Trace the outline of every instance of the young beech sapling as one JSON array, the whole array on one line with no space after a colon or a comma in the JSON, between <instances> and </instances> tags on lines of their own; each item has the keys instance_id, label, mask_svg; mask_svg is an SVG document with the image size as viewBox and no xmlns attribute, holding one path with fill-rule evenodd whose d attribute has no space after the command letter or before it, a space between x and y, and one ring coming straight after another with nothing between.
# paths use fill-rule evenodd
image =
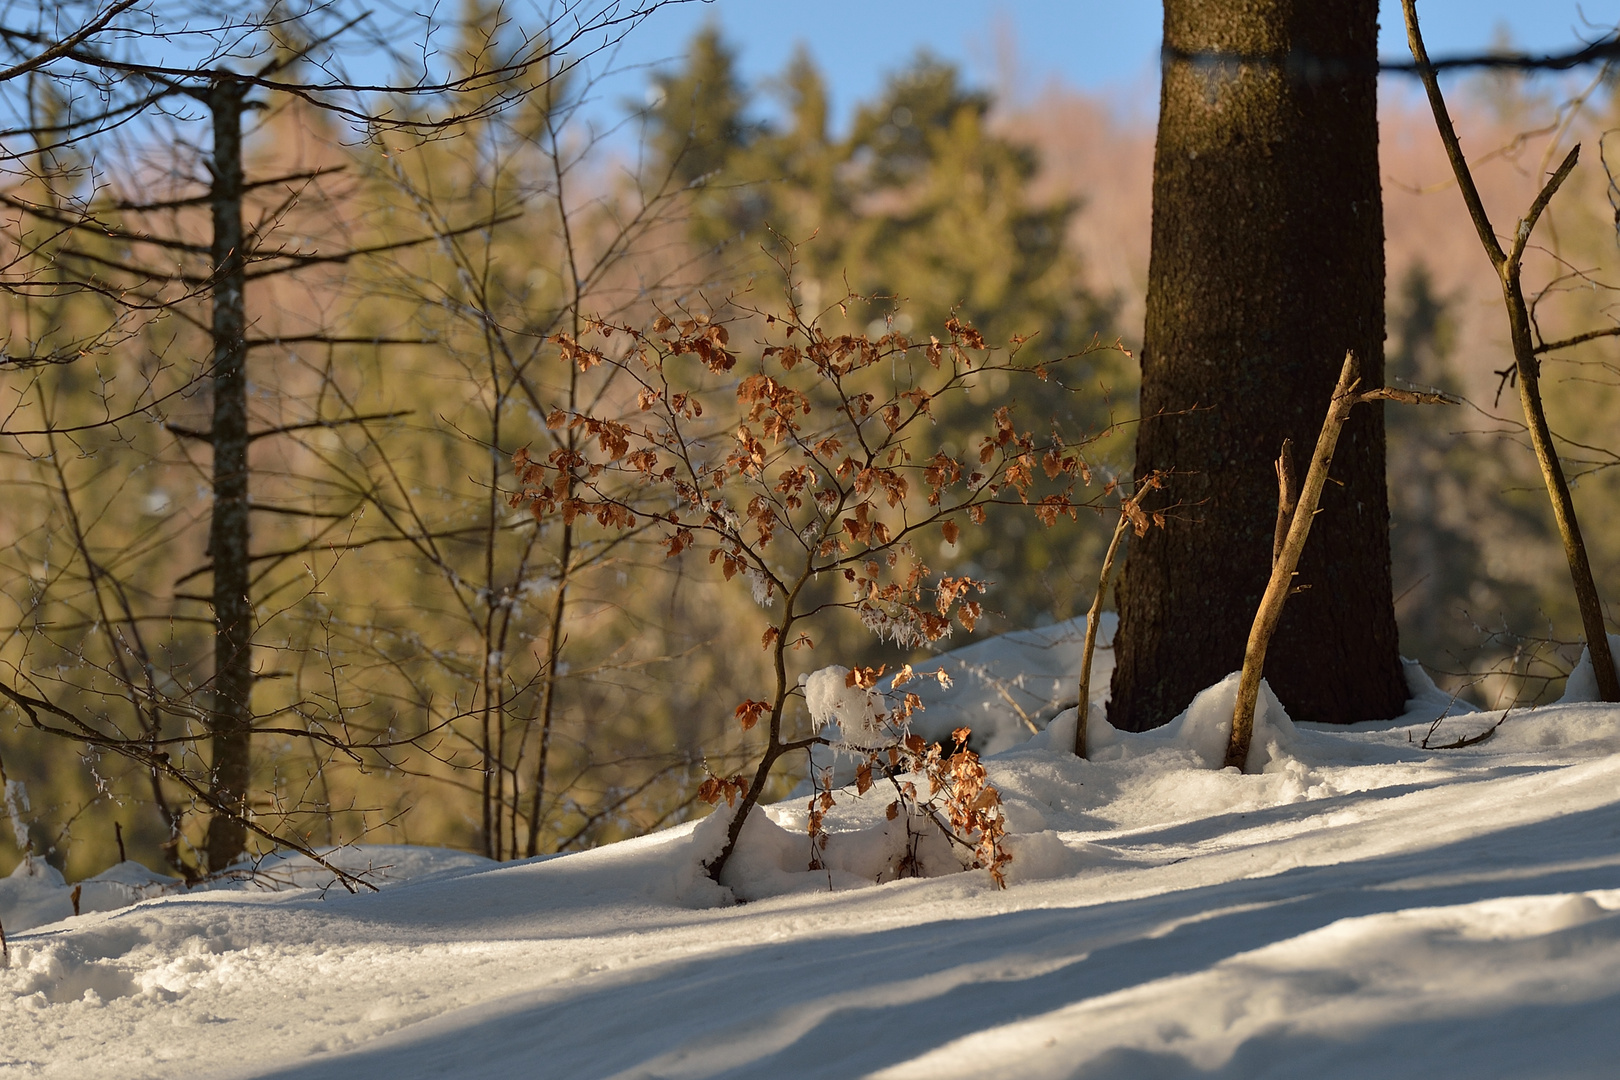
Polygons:
<instances>
[{"instance_id":1,"label":"young beech sapling","mask_svg":"<svg viewBox=\"0 0 1620 1080\"><path fill-rule=\"evenodd\" d=\"M746 582L766 616L760 644L771 653L773 677L765 695L739 704L734 715L740 729L764 740L753 774L710 778L701 795L734 806L726 844L706 868L717 881L775 766L785 755L825 743L819 735L794 733L786 710L791 697L802 696L792 654L815 647L808 630L835 612L851 612L876 636L907 651L976 625L986 582L932 571L914 543L926 536L954 544L962 529L983 526L993 505L1025 507L1047 526L1103 499L1084 491L1093 477L1085 453L1098 435L1066 441L1055 427L1043 439L1016 427L1010 407L986 416L973 453L950 453L932 419L935 406L993 371L1051 381L1047 367L1019 361L1019 339L1005 352L991 349L975 329L952 317L940 336L831 334L796 304L791 257L782 266L789 283L785 308L773 312L732 299L713 313L681 309L660 313L646 328L593 320L579 336L555 336L560 359L581 369L614 364L631 393L575 412L554 411L545 422L583 434L575 449L554 449L541 460L522 450L514 458L519 484L510 503L615 530L658 526L669 559L701 547L726 581ZM996 797L960 731L953 750L928 745L905 725L920 702L906 694L884 721L893 739L876 742L856 785L864 793L875 769L895 785L899 802L926 807L943 790L936 815L998 880L1004 862ZM815 798L809 830L815 837L835 796L826 789ZM733 328L747 325L756 341L745 349L733 345ZM1119 345L1094 344L1070 360ZM849 677L876 680L868 668ZM914 774L930 786L922 798Z\"/></svg>"}]
</instances>

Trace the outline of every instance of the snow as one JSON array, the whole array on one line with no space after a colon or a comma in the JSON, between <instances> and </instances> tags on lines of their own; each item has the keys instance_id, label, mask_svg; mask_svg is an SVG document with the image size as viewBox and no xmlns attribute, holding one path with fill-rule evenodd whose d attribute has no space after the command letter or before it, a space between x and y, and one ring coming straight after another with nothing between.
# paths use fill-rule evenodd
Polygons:
<instances>
[{"instance_id":1,"label":"snow","mask_svg":"<svg viewBox=\"0 0 1620 1080\"><path fill-rule=\"evenodd\" d=\"M1559 698L1560 703L1596 702L1601 700L1589 649L1583 646L1579 660L1567 679L1564 694ZM1620 634L1607 634L1611 656L1620 668Z\"/></svg>"},{"instance_id":2,"label":"snow","mask_svg":"<svg viewBox=\"0 0 1620 1080\"><path fill-rule=\"evenodd\" d=\"M914 721L912 727L929 739L943 739L954 727L967 726L974 730L973 749L992 754L1021 743L1057 713L1075 705L1086 623L1083 617L985 639L914 667L920 675L944 670L952 682L948 690L928 678L907 686L921 698L927 711ZM1106 702L1113 667L1112 638L1118 620L1115 612L1102 613L1091 681L1093 702Z\"/></svg>"},{"instance_id":3,"label":"snow","mask_svg":"<svg viewBox=\"0 0 1620 1080\"><path fill-rule=\"evenodd\" d=\"M925 822L888 821L883 790L840 792L822 870L809 871L804 799L791 799L751 817L721 885L700 867L720 849L731 811L597 850L503 865L436 849L352 847L334 856L382 887L350 896L307 860L280 858L213 888L191 890L127 862L81 885L81 915L72 916L68 885L36 859L0 884L11 957L0 973L0 1076L408 1079L414 1077L1242 1077L1608 1077L1620 1052L1620 707L1573 700L1512 712L1488 740L1456 750L1423 749L1485 732L1503 716L1456 704L1409 664L1413 700L1402 718L1341 728L1298 723L1263 689L1248 772L1219 769L1236 677L1208 689L1171 725L1141 735L1116 731L1093 709L1089 759L1074 758L1072 708L1034 738L1010 705L990 725L1009 745L985 760L1009 822L1008 889L961 865L941 838L924 864L931 877L892 879L899 851ZM986 717L989 685L967 669L994 659L1004 686L1021 651L1053 657L1052 634L980 644L977 659L946 657L962 698L935 697L938 713ZM1026 716L1061 705L1061 662L1021 684ZM822 717L860 719L867 703L830 675L816 690Z\"/></svg>"},{"instance_id":4,"label":"snow","mask_svg":"<svg viewBox=\"0 0 1620 1080\"><path fill-rule=\"evenodd\" d=\"M854 747L880 747L892 740L885 726L888 708L881 694L875 689L867 689L847 682L848 669L838 664L809 673L802 681L806 707L813 723L825 727L832 724L834 730L830 736Z\"/></svg>"},{"instance_id":5,"label":"snow","mask_svg":"<svg viewBox=\"0 0 1620 1080\"><path fill-rule=\"evenodd\" d=\"M40 860L25 858L4 881L0 881L0 924L13 930L53 922L73 914L70 891L59 871Z\"/></svg>"}]
</instances>

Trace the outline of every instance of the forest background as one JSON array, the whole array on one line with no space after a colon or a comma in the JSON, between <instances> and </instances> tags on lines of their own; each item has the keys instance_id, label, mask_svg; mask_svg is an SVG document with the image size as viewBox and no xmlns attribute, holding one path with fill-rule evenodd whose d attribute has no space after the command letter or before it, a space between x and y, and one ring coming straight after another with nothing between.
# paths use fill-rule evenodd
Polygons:
<instances>
[{"instance_id":1,"label":"forest background","mask_svg":"<svg viewBox=\"0 0 1620 1080\"><path fill-rule=\"evenodd\" d=\"M256 193L250 217L282 250L317 251L335 237L379 256L308 265L250 291L252 416L287 436L253 445L257 709L252 811L316 845L360 840L447 844L503 858L582 847L642 833L698 812L698 784L750 753L731 711L765 679L758 601L701 558L667 559L655 536L511 511L512 453L575 435L546 423L559 404L615 405L626 393L604 373L558 359L591 316L648 324L658 311L717 313L800 304L842 332L928 336L959 316L997 344L1029 336L1023 356L1051 362L1117 337L1134 349L1141 327L1150 216L1152 121L1095 94L1001 77L982 87L949 63L919 55L843 116L834 114L825 77L803 52L767 81L742 80L733 41L711 27L630 102L581 73L547 82L519 108L414 142L365 140L296 98L269 96L246 136L249 174L312 174ZM8 371L0 548L5 660L91 711L120 708L119 658L140 626L148 680L178 702L207 697L208 456L197 444L208 400L195 384L206 298L178 299L162 318L128 318L93 289L4 296L11 343L97 345L75 363ZM1457 692L1496 706L1555 693L1577 626L1552 528L1510 399L1498 409L1499 373L1511 360L1495 289L1422 104L1395 92L1381 110L1391 378L1462 395L1463 409L1389 416L1395 583L1402 647ZM12 712L0 732L12 846L0 844L0 873L29 849L80 878L128 853L153 865L195 870L206 808L127 761L29 730ZM1458 80L1453 104L1490 206L1527 205L1555 150L1620 127L1612 79L1579 83L1497 74ZM937 570L993 581L979 635L1044 624L1084 612L1113 522L1087 514L1048 528L1010 511L925 553ZM1104 436L1090 451L1099 478L1129 475L1135 369L1122 353L1095 352L1061 379L1062 395L987 371L938 422L938 443L954 456L994 408ZM1565 439L1599 583L1620 573L1612 347L1598 341L1549 358L1546 390L1554 427ZM1547 340L1613 322L1603 268L1616 265L1615 192L1595 152L1564 188L1527 276L1552 287L1541 313ZM83 180L76 199L116 218L135 192L195 187L207 145L182 116L125 132L96 158L49 164ZM38 219L13 216L7 238L52 282L152 255L130 231L90 250L37 240ZM803 665L906 660L850 622L831 624ZM458 47L467 58L498 50L511 30L498 8L474 8ZM30 84L26 107L46 115L62 104L45 79ZM204 222L175 210L165 223L174 235L205 241ZM37 207L43 194L20 180L7 194Z\"/></svg>"}]
</instances>

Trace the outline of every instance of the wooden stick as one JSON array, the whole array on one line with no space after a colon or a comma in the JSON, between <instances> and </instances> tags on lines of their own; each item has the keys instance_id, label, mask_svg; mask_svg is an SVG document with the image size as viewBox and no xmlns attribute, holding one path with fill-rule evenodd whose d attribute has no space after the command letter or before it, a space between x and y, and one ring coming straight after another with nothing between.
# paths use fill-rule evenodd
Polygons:
<instances>
[{"instance_id":1,"label":"wooden stick","mask_svg":"<svg viewBox=\"0 0 1620 1080\"><path fill-rule=\"evenodd\" d=\"M1274 548L1272 571L1248 638L1224 765L1244 768L1252 738L1254 715L1267 649L1277 627L1326 482L1338 438L1355 404L1385 400L1419 404L1450 403L1444 395L1383 387L1362 393L1355 392L1359 381L1354 353L1347 352L1308 470L1293 507L1286 510L1290 494L1292 466L1291 444L1286 440L1276 465L1279 477L1279 530L1288 518L1286 532Z\"/></svg>"},{"instance_id":2,"label":"wooden stick","mask_svg":"<svg viewBox=\"0 0 1620 1080\"><path fill-rule=\"evenodd\" d=\"M1093 603L1088 613L1079 688L1074 753L1081 758L1086 758L1086 743L1088 731L1090 683L1093 657L1097 631L1107 586L1119 547L1129 522L1129 517L1123 506L1103 562Z\"/></svg>"},{"instance_id":3,"label":"wooden stick","mask_svg":"<svg viewBox=\"0 0 1620 1080\"><path fill-rule=\"evenodd\" d=\"M1572 149L1539 193L1525 217L1519 220L1510 250L1503 250L1484 207L1439 87L1436 71L1428 57L1417 20L1414 0L1401 0L1410 47L1452 169L1482 245L1499 277L1508 316L1521 404L1564 547L1600 698L1607 702L1620 702L1620 681L1610 652L1602 609L1569 487L1556 451L1539 390L1539 364L1520 278L1522 256L1536 223L1578 160L1579 144Z\"/></svg>"},{"instance_id":4,"label":"wooden stick","mask_svg":"<svg viewBox=\"0 0 1620 1080\"><path fill-rule=\"evenodd\" d=\"M1299 496L1298 481L1294 465L1292 439L1284 438L1281 451L1275 463L1279 486L1278 509L1272 560L1274 566L1280 557L1293 519Z\"/></svg>"},{"instance_id":5,"label":"wooden stick","mask_svg":"<svg viewBox=\"0 0 1620 1080\"><path fill-rule=\"evenodd\" d=\"M1278 624L1314 517L1340 432L1356 400L1354 389L1357 381L1355 356L1348 351L1283 543L1277 553L1269 579L1247 641L1225 764L1243 769L1252 737L1254 714L1267 649Z\"/></svg>"}]
</instances>

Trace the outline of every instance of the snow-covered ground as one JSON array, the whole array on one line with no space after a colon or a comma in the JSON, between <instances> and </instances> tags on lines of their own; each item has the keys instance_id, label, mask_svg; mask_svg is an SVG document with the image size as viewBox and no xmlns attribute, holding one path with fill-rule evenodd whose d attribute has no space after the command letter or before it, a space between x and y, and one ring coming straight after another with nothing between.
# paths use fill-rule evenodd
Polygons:
<instances>
[{"instance_id":1,"label":"snow-covered ground","mask_svg":"<svg viewBox=\"0 0 1620 1080\"><path fill-rule=\"evenodd\" d=\"M745 833L728 891L704 878L697 861L715 848L718 819L579 854L499 866L456 853L382 847L343 853L347 864L384 867L380 893L348 896L293 860L275 868L281 887L163 893L113 910L88 912L87 897L123 904L112 882L80 893L85 914L24 930L20 924L63 914L49 906L65 889L42 872L0 883L12 955L0 975L0 1075L133 1078L732 1077L1615 1077L1620 1063L1620 707L1571 702L1514 713L1483 744L1431 751L1419 745L1450 703L1412 669L1416 698L1403 720L1340 730L1292 725L1273 702L1263 709L1248 775L1215 768L1233 687L1214 687L1173 726L1141 737L1111 732L1093 712L1093 761L1071 756L1073 713L987 763L1004 796L1014 857L1005 891L979 871L874 884L808 870L802 800L778 806ZM887 800L876 791L831 815L851 845L880 829ZM1429 741L1443 744L1485 731L1501 715L1454 710ZM118 888L162 890L126 863ZM1002 643L996 663L1015 662L1023 645Z\"/></svg>"}]
</instances>

